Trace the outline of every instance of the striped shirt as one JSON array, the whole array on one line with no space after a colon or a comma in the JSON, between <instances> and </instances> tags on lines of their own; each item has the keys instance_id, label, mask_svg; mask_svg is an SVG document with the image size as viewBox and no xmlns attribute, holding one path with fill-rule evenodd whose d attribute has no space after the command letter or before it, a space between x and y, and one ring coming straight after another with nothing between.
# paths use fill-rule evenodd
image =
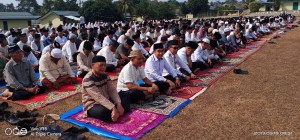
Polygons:
<instances>
[{"instance_id":1,"label":"striped shirt","mask_svg":"<svg viewBox=\"0 0 300 140\"><path fill-rule=\"evenodd\" d=\"M112 81L110 79L106 74L104 74L99 77L97 76L91 71L84 77L82 85L82 102L84 107L83 110L85 114L85 117L87 117L87 111L92 108L95 104L99 104L105 107L110 110L111 110L116 106L114 105L121 102L121 100Z\"/></svg>"}]
</instances>

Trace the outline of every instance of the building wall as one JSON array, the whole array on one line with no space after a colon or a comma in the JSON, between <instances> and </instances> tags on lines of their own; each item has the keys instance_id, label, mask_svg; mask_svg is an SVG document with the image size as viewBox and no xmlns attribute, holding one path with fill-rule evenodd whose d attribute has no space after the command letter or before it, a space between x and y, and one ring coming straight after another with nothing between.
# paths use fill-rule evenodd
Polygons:
<instances>
[{"instance_id":1,"label":"building wall","mask_svg":"<svg viewBox=\"0 0 300 140\"><path fill-rule=\"evenodd\" d=\"M266 10L266 5L262 6L259 10L261 12L267 11Z\"/></svg>"},{"instance_id":2,"label":"building wall","mask_svg":"<svg viewBox=\"0 0 300 140\"><path fill-rule=\"evenodd\" d=\"M40 22L41 27L48 26L49 26L49 21L53 22L52 23L52 26L55 27L60 26L58 25L63 24L63 22L60 17L61 16L59 16L55 14L51 14L46 17L39 20Z\"/></svg>"},{"instance_id":3,"label":"building wall","mask_svg":"<svg viewBox=\"0 0 300 140\"><path fill-rule=\"evenodd\" d=\"M287 1L289 2L282 2L281 6L279 10L282 11L293 10L293 2L291 1ZM296 0L295 2L297 2Z\"/></svg>"},{"instance_id":4,"label":"building wall","mask_svg":"<svg viewBox=\"0 0 300 140\"><path fill-rule=\"evenodd\" d=\"M0 20L0 28L3 29L4 29L3 22L6 21L7 21L8 29L13 28L17 28L21 27L22 28L26 28L28 25L28 21L32 21L30 20Z\"/></svg>"}]
</instances>

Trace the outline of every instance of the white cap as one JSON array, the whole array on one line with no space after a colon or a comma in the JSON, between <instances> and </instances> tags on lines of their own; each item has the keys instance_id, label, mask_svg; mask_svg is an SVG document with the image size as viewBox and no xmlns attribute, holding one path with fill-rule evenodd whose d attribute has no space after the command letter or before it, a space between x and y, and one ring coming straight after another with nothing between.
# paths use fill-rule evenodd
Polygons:
<instances>
[{"instance_id":1,"label":"white cap","mask_svg":"<svg viewBox=\"0 0 300 140\"><path fill-rule=\"evenodd\" d=\"M172 35L172 32L169 30L167 30L166 33L168 35Z\"/></svg>"},{"instance_id":2,"label":"white cap","mask_svg":"<svg viewBox=\"0 0 300 140\"><path fill-rule=\"evenodd\" d=\"M228 21L226 21L225 24L228 24Z\"/></svg>"},{"instance_id":3,"label":"white cap","mask_svg":"<svg viewBox=\"0 0 300 140\"><path fill-rule=\"evenodd\" d=\"M218 29L214 29L212 32L212 34L216 34L214 33L219 32Z\"/></svg>"},{"instance_id":4,"label":"white cap","mask_svg":"<svg viewBox=\"0 0 300 140\"><path fill-rule=\"evenodd\" d=\"M218 23L223 24L224 24L224 21L221 21Z\"/></svg>"},{"instance_id":5,"label":"white cap","mask_svg":"<svg viewBox=\"0 0 300 140\"><path fill-rule=\"evenodd\" d=\"M241 20L237 20L238 24L240 21Z\"/></svg>"},{"instance_id":6,"label":"white cap","mask_svg":"<svg viewBox=\"0 0 300 140\"><path fill-rule=\"evenodd\" d=\"M260 26L260 23L256 23L256 26Z\"/></svg>"},{"instance_id":7,"label":"white cap","mask_svg":"<svg viewBox=\"0 0 300 140\"><path fill-rule=\"evenodd\" d=\"M229 28L225 28L224 31L224 32L228 32L231 31Z\"/></svg>"},{"instance_id":8,"label":"white cap","mask_svg":"<svg viewBox=\"0 0 300 140\"><path fill-rule=\"evenodd\" d=\"M62 50L58 49L59 48L54 48L51 52L51 56L58 59L62 58Z\"/></svg>"},{"instance_id":9,"label":"white cap","mask_svg":"<svg viewBox=\"0 0 300 140\"><path fill-rule=\"evenodd\" d=\"M208 38L204 38L203 37L202 42L204 42L208 44L210 44L210 40Z\"/></svg>"}]
</instances>

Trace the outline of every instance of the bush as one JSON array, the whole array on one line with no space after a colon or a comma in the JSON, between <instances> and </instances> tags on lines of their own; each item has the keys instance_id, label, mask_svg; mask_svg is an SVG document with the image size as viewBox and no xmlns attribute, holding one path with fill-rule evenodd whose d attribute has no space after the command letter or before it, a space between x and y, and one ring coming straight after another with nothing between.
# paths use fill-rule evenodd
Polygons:
<instances>
[{"instance_id":1,"label":"bush","mask_svg":"<svg viewBox=\"0 0 300 140\"><path fill-rule=\"evenodd\" d=\"M250 3L249 2L249 6L250 12L258 12L259 10L263 5L260 3L255 1Z\"/></svg>"}]
</instances>

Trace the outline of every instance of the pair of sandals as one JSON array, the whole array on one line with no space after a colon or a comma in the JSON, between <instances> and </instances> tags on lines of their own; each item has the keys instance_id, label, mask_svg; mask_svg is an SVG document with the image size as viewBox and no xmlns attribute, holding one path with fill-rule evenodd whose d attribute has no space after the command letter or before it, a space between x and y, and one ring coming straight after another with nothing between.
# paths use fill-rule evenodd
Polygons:
<instances>
[{"instance_id":1,"label":"pair of sandals","mask_svg":"<svg viewBox=\"0 0 300 140\"><path fill-rule=\"evenodd\" d=\"M236 74L249 74L249 72L245 70L239 69L235 69L232 71Z\"/></svg>"}]
</instances>

